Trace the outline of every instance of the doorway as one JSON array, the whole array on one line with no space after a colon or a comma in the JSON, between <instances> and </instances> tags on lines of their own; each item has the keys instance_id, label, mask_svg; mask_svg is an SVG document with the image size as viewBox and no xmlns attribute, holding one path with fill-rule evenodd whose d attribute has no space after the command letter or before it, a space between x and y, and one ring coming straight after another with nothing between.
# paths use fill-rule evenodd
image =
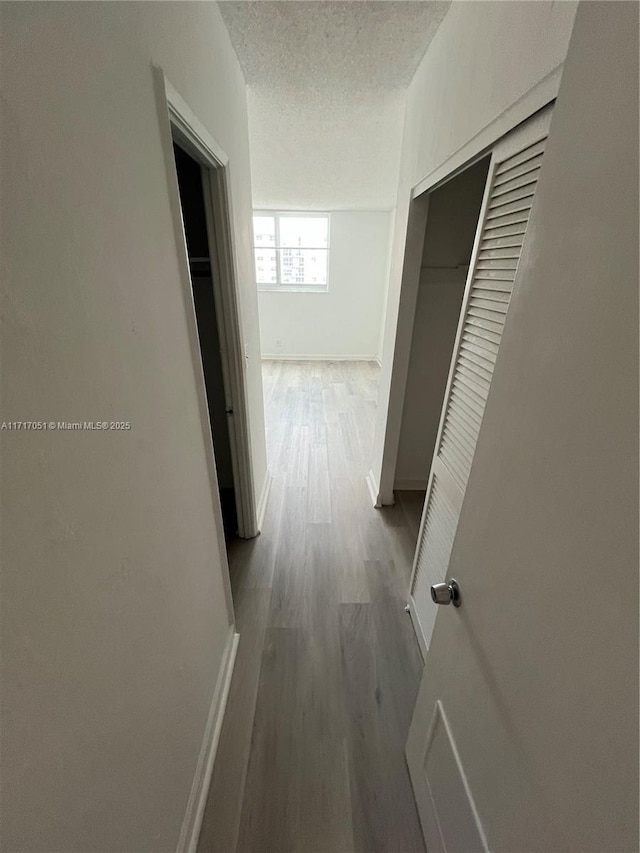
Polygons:
<instances>
[{"instance_id":1,"label":"doorway","mask_svg":"<svg viewBox=\"0 0 640 853\"><path fill-rule=\"evenodd\" d=\"M418 514L418 522L412 526L417 543L420 516L424 502L465 288L490 160L488 155L429 193L421 202L426 205L427 210L403 406L393 487L396 502Z\"/></svg>"},{"instance_id":2,"label":"doorway","mask_svg":"<svg viewBox=\"0 0 640 853\"><path fill-rule=\"evenodd\" d=\"M201 361L205 385L210 428L214 451L216 474L220 498L225 539L227 543L239 534L239 497L234 468L232 444L233 438L232 406L231 395L225 375L225 360L227 356L223 348L224 331L220 309L219 283L216 279L215 246L209 238L207 207L205 199L206 168L174 140L173 148L188 258L194 309L196 318Z\"/></svg>"},{"instance_id":3,"label":"doorway","mask_svg":"<svg viewBox=\"0 0 640 853\"><path fill-rule=\"evenodd\" d=\"M407 376L394 483L394 490L425 491L435 444L454 343L490 159L486 157L429 194L427 217Z\"/></svg>"}]
</instances>

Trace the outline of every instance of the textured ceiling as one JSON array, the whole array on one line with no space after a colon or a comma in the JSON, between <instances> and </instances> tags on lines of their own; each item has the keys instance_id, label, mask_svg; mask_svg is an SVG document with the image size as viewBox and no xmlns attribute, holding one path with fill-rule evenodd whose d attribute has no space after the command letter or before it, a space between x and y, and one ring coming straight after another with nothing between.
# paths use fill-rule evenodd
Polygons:
<instances>
[{"instance_id":1,"label":"textured ceiling","mask_svg":"<svg viewBox=\"0 0 640 853\"><path fill-rule=\"evenodd\" d=\"M407 86L449 4L445 2L407 2L351 0L347 2L320 2L313 0L271 2L264 0L233 2L221 1L219 5L248 84L272 87L304 87L317 92L325 88L350 94L354 87L368 91Z\"/></svg>"},{"instance_id":2,"label":"textured ceiling","mask_svg":"<svg viewBox=\"0 0 640 853\"><path fill-rule=\"evenodd\" d=\"M318 2L314 0L245 0L241 3L224 0L218 4L248 84L252 176L255 206L306 209L391 209L395 204L403 118L404 92L448 8L449 2L408 2L353 0L349 2Z\"/></svg>"}]
</instances>

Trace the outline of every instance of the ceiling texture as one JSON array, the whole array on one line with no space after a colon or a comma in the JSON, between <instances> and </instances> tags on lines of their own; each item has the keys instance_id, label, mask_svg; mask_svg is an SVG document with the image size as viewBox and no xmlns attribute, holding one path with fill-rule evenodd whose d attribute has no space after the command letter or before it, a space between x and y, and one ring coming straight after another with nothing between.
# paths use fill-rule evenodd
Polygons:
<instances>
[{"instance_id":1,"label":"ceiling texture","mask_svg":"<svg viewBox=\"0 0 640 853\"><path fill-rule=\"evenodd\" d=\"M221 0L218 5L247 81L254 208L316 210L389 210L395 206L404 114L404 92L450 4L442 0L436 2L381 0L320 1L316 0L241 0Z\"/></svg>"}]
</instances>

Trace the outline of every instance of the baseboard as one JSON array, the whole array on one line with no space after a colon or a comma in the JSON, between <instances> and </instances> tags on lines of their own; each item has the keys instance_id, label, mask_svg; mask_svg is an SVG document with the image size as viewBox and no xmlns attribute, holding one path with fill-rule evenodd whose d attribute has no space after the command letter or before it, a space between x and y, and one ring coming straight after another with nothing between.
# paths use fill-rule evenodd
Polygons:
<instances>
[{"instance_id":1,"label":"baseboard","mask_svg":"<svg viewBox=\"0 0 640 853\"><path fill-rule=\"evenodd\" d=\"M286 354L262 354L262 361L276 361L327 362L338 361L371 362L380 363L378 357L374 355L338 355L334 354L318 355L320 354L312 355L306 354L302 355Z\"/></svg>"},{"instance_id":2,"label":"baseboard","mask_svg":"<svg viewBox=\"0 0 640 853\"><path fill-rule=\"evenodd\" d=\"M271 486L272 478L270 471L267 469L259 502L257 508L257 525L258 533L262 531Z\"/></svg>"},{"instance_id":3,"label":"baseboard","mask_svg":"<svg viewBox=\"0 0 640 853\"><path fill-rule=\"evenodd\" d=\"M208 793L218 744L232 677L240 635L235 632L235 627L231 626L219 675L215 687L191 790L189 797L177 847L177 853L196 853Z\"/></svg>"},{"instance_id":4,"label":"baseboard","mask_svg":"<svg viewBox=\"0 0 640 853\"><path fill-rule=\"evenodd\" d=\"M379 496L379 488L373 470L370 469L366 477L366 481L370 496L374 507L378 508L382 505Z\"/></svg>"},{"instance_id":5,"label":"baseboard","mask_svg":"<svg viewBox=\"0 0 640 853\"><path fill-rule=\"evenodd\" d=\"M418 479L397 479L394 484L394 490L406 490L410 491L414 490L419 491L426 491L428 483L428 478L420 478Z\"/></svg>"}]
</instances>

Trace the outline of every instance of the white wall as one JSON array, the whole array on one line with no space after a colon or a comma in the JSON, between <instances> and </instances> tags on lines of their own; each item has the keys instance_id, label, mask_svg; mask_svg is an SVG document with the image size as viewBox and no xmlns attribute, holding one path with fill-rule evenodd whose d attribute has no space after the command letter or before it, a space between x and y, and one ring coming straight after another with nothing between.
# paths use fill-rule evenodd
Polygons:
<instances>
[{"instance_id":1,"label":"white wall","mask_svg":"<svg viewBox=\"0 0 640 853\"><path fill-rule=\"evenodd\" d=\"M156 62L230 157L231 195L251 400L252 451L258 489L266 470L255 288L253 278L248 137L244 81L215 3L7 3L2 5L2 245L3 249L2 420L130 420L130 433L3 432L2 721L2 847L12 851L175 851L232 619L226 600L219 528L216 524L193 369L151 66Z\"/></svg>"},{"instance_id":2,"label":"white wall","mask_svg":"<svg viewBox=\"0 0 640 853\"><path fill-rule=\"evenodd\" d=\"M391 257L391 269L385 325L377 420L370 484L381 503L393 503L393 481L397 440L403 403L414 302L403 310L400 297L403 263L412 188L447 161L460 165L459 151L470 158L485 147L493 129L499 136L527 116L519 114L521 99L559 68L565 58L576 9L574 2L516 2L457 2L452 4L428 49L409 88Z\"/></svg>"},{"instance_id":3,"label":"white wall","mask_svg":"<svg viewBox=\"0 0 640 853\"><path fill-rule=\"evenodd\" d=\"M569 0L561 2L517 0L507 2L481 2L463 0L452 3L411 84L409 95L410 109L415 115L414 135L409 144L412 156L410 167L416 182L428 174L483 128L526 94L536 83L562 64L565 59L577 5Z\"/></svg>"},{"instance_id":4,"label":"white wall","mask_svg":"<svg viewBox=\"0 0 640 853\"><path fill-rule=\"evenodd\" d=\"M379 357L380 332L389 267L390 229L392 214L388 212L337 211L331 213L329 272L329 290L321 293L259 291L260 331L263 357L333 357L373 359Z\"/></svg>"}]
</instances>

